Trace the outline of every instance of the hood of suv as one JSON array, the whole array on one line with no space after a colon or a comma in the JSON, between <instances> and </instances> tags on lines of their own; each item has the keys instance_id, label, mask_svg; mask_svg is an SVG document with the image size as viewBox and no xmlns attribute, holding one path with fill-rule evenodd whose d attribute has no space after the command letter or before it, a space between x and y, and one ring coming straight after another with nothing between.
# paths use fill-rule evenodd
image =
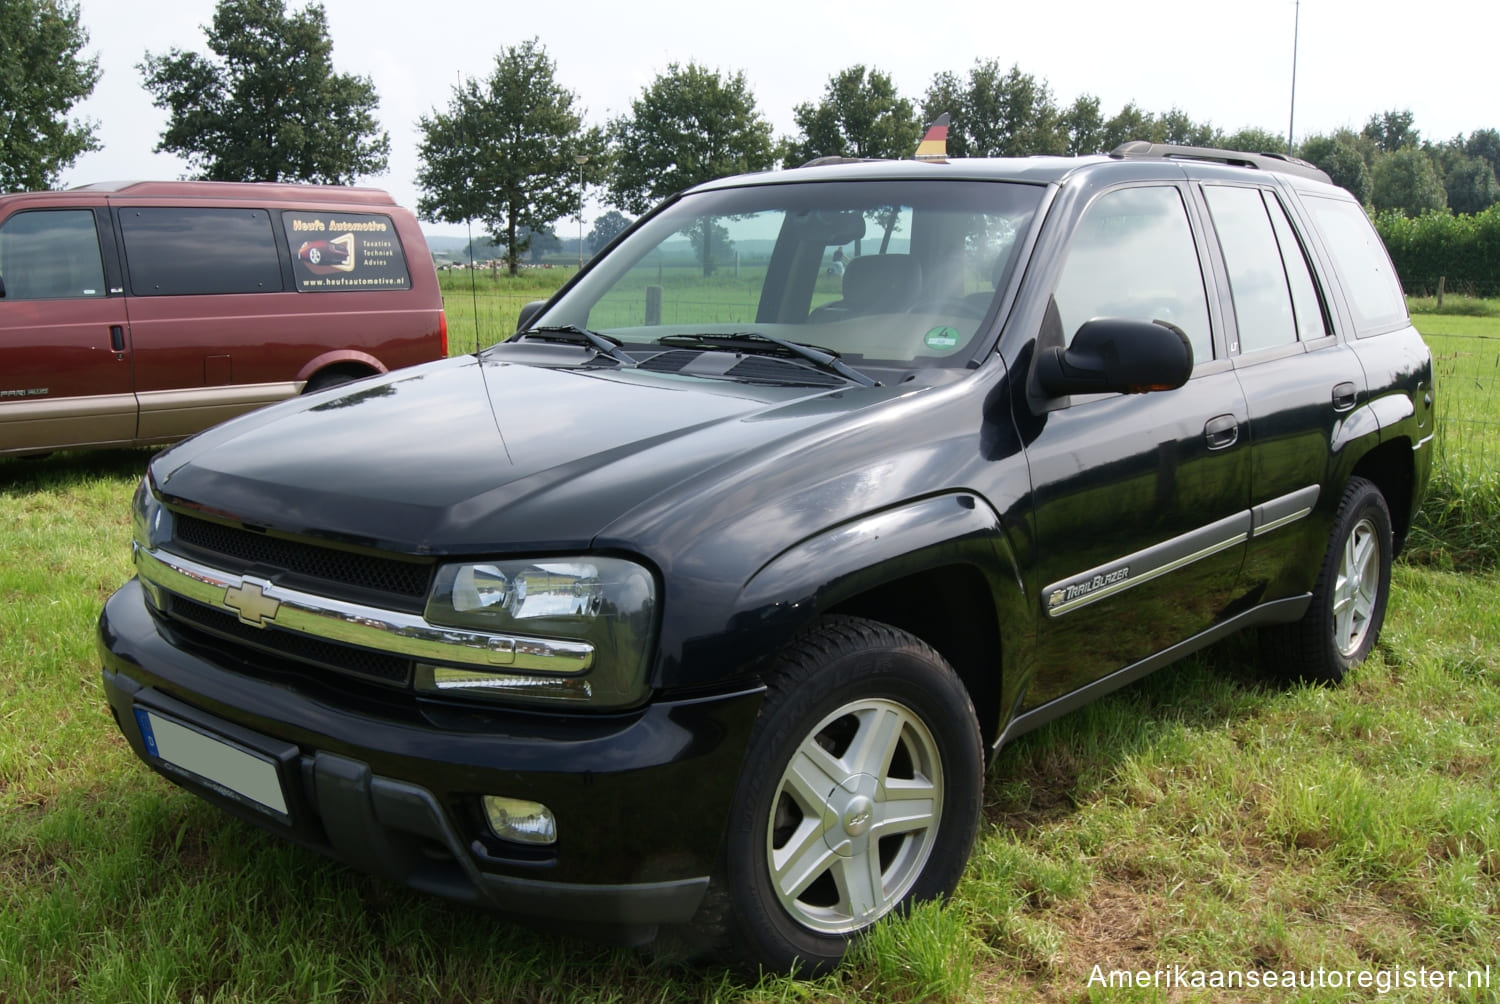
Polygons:
<instances>
[{"instance_id":1,"label":"hood of suv","mask_svg":"<svg viewBox=\"0 0 1500 1004\"><path fill-rule=\"evenodd\" d=\"M535 367L492 357L450 359L277 405L210 430L158 456L151 467L158 488L172 503L256 526L416 554L585 547L600 529L689 478L746 451L789 438L893 396L892 390L750 384L630 370Z\"/></svg>"}]
</instances>

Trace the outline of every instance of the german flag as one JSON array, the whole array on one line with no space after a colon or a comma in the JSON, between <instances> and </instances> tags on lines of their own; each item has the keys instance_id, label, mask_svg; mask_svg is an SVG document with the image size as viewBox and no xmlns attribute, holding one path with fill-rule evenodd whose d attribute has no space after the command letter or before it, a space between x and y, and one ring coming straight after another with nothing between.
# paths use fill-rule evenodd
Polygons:
<instances>
[{"instance_id":1,"label":"german flag","mask_svg":"<svg viewBox=\"0 0 1500 1004\"><path fill-rule=\"evenodd\" d=\"M945 112L936 119L928 128L926 133L916 148L915 159L922 161L944 162L947 158L947 141L950 116Z\"/></svg>"}]
</instances>

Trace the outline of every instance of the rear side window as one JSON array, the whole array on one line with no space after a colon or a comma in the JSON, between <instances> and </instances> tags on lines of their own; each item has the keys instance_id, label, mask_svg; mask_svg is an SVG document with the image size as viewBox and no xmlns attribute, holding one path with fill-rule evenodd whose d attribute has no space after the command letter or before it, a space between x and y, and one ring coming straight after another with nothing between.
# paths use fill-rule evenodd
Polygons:
<instances>
[{"instance_id":1,"label":"rear side window","mask_svg":"<svg viewBox=\"0 0 1500 1004\"><path fill-rule=\"evenodd\" d=\"M1303 194L1303 201L1327 243L1337 273L1344 287L1357 334L1369 334L1404 325L1408 319L1404 297L1389 256L1373 226L1361 207L1353 202Z\"/></svg>"},{"instance_id":2,"label":"rear side window","mask_svg":"<svg viewBox=\"0 0 1500 1004\"><path fill-rule=\"evenodd\" d=\"M126 252L131 293L138 296L275 292L284 288L268 210L256 209L210 208L154 208L124 209L118 214Z\"/></svg>"},{"instance_id":3,"label":"rear side window","mask_svg":"<svg viewBox=\"0 0 1500 1004\"><path fill-rule=\"evenodd\" d=\"M98 237L93 212L86 209L21 212L9 218L0 228L0 278L4 279L6 300L24 300L102 297L106 294Z\"/></svg>"},{"instance_id":4,"label":"rear side window","mask_svg":"<svg viewBox=\"0 0 1500 1004\"><path fill-rule=\"evenodd\" d=\"M296 287L301 292L328 292L379 289L409 289L411 281L394 222L386 215L328 212L282 211L282 221L293 261Z\"/></svg>"}]
</instances>

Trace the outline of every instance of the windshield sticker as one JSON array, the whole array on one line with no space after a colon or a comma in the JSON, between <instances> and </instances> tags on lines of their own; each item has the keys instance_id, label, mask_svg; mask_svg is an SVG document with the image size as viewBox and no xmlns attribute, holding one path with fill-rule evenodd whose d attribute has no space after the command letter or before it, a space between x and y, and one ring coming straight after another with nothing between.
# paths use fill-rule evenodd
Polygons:
<instances>
[{"instance_id":1,"label":"windshield sticker","mask_svg":"<svg viewBox=\"0 0 1500 1004\"><path fill-rule=\"evenodd\" d=\"M961 339L961 334L956 328L944 325L932 328L924 335L924 342L928 348L937 351L949 351L957 347Z\"/></svg>"},{"instance_id":2,"label":"windshield sticker","mask_svg":"<svg viewBox=\"0 0 1500 1004\"><path fill-rule=\"evenodd\" d=\"M410 280L392 220L388 216L368 214L295 212L287 210L282 216L293 259L297 290L302 291L344 291L366 289L410 289Z\"/></svg>"}]
</instances>

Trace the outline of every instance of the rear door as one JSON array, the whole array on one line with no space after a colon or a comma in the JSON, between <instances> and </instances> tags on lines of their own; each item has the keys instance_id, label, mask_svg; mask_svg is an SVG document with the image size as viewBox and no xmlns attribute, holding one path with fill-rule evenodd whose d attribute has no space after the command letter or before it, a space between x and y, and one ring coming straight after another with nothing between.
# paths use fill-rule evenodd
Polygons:
<instances>
[{"instance_id":1,"label":"rear door","mask_svg":"<svg viewBox=\"0 0 1500 1004\"><path fill-rule=\"evenodd\" d=\"M1348 435L1346 420L1366 396L1364 372L1350 348L1334 336L1333 312L1291 214L1274 186L1206 183L1201 188L1222 254L1230 347L1236 371L1249 405L1253 527L1241 587L1267 600L1311 590L1326 543L1327 516L1338 501L1321 497L1338 443Z\"/></svg>"},{"instance_id":2,"label":"rear door","mask_svg":"<svg viewBox=\"0 0 1500 1004\"><path fill-rule=\"evenodd\" d=\"M76 202L63 208L21 207L0 221L0 276L5 288L0 301L0 454L130 442L136 435L137 407L133 391L130 335L106 213Z\"/></svg>"}]
</instances>

